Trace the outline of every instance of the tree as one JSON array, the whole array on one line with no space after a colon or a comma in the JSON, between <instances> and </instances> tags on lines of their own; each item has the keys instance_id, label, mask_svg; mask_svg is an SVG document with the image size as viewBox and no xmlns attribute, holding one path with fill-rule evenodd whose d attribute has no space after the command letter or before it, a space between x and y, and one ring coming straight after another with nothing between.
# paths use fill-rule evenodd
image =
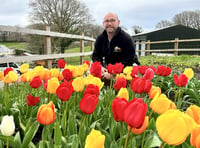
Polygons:
<instances>
[{"instance_id":1,"label":"tree","mask_svg":"<svg viewBox=\"0 0 200 148\"><path fill-rule=\"evenodd\" d=\"M79 2L81 1L75 0L32 0L29 4L30 8L32 8L32 12L30 14L31 18L31 22L34 24L42 24L50 26L52 31L60 32L61 33L77 34L79 35L83 30L84 32L83 26L86 26L90 21L90 23L93 21L91 15L89 15L88 10L84 3ZM66 47L73 41L72 39L60 38L53 38L54 42L61 48L61 52L63 53Z\"/></svg>"},{"instance_id":2,"label":"tree","mask_svg":"<svg viewBox=\"0 0 200 148\"><path fill-rule=\"evenodd\" d=\"M173 20L175 24L179 24L189 27L200 30L200 10L195 10L197 11L184 11L180 13L175 15L173 18Z\"/></svg>"},{"instance_id":3,"label":"tree","mask_svg":"<svg viewBox=\"0 0 200 148\"><path fill-rule=\"evenodd\" d=\"M135 25L136 26L132 26L132 28L133 34L137 34L143 32L143 31L142 27Z\"/></svg>"},{"instance_id":4,"label":"tree","mask_svg":"<svg viewBox=\"0 0 200 148\"><path fill-rule=\"evenodd\" d=\"M172 26L173 24L173 23L167 20L162 20L156 24L156 28L160 28Z\"/></svg>"}]
</instances>

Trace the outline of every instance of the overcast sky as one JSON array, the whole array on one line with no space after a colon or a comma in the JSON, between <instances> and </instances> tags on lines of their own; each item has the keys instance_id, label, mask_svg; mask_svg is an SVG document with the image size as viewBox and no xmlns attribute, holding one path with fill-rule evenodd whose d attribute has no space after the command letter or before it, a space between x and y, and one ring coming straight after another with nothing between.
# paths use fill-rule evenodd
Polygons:
<instances>
[{"instance_id":1,"label":"overcast sky","mask_svg":"<svg viewBox=\"0 0 200 148\"><path fill-rule=\"evenodd\" d=\"M167 20L171 21L173 17L177 14L187 10L195 10L200 9L200 0L81 0L88 8L90 13L96 21L97 23L101 25L103 20L104 15L108 12L113 12L117 14L121 22L120 26L121 25L128 29L132 29L130 28L135 25L142 27L144 31L154 29L156 24L162 20ZM1 4L0 5L0 25L16 25L24 27L29 24L28 19L28 14L31 10L28 8L28 4L29 0L0 0Z\"/></svg>"}]
</instances>

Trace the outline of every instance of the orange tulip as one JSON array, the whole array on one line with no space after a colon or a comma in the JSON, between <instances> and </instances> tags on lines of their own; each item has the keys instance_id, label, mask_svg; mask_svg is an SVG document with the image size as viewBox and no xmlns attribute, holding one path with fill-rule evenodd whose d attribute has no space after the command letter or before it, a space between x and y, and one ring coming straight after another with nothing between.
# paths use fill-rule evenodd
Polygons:
<instances>
[{"instance_id":1,"label":"orange tulip","mask_svg":"<svg viewBox=\"0 0 200 148\"><path fill-rule=\"evenodd\" d=\"M198 148L200 148L200 125L197 125L193 130L191 133L190 142L191 146Z\"/></svg>"},{"instance_id":2,"label":"orange tulip","mask_svg":"<svg viewBox=\"0 0 200 148\"><path fill-rule=\"evenodd\" d=\"M200 107L199 107L196 105L191 105L189 106L191 107L187 108L186 113L187 114L192 117L195 121L196 123L200 125Z\"/></svg>"},{"instance_id":3,"label":"orange tulip","mask_svg":"<svg viewBox=\"0 0 200 148\"><path fill-rule=\"evenodd\" d=\"M17 81L18 80L18 76L16 72L12 71L7 72L9 73L4 77L4 83L13 83Z\"/></svg>"},{"instance_id":4,"label":"orange tulip","mask_svg":"<svg viewBox=\"0 0 200 148\"><path fill-rule=\"evenodd\" d=\"M140 134L144 132L147 127L149 123L149 118L150 117L146 116L142 126L139 128L132 128L132 130L131 131L135 134Z\"/></svg>"},{"instance_id":5,"label":"orange tulip","mask_svg":"<svg viewBox=\"0 0 200 148\"><path fill-rule=\"evenodd\" d=\"M1 70L0 72L0 80L1 82L4 78L4 74Z\"/></svg>"},{"instance_id":6,"label":"orange tulip","mask_svg":"<svg viewBox=\"0 0 200 148\"><path fill-rule=\"evenodd\" d=\"M47 125L52 124L54 122L55 118L55 110L53 102L51 101L50 103L46 104L44 104L41 106L40 107L37 114L37 120L40 124Z\"/></svg>"}]
</instances>

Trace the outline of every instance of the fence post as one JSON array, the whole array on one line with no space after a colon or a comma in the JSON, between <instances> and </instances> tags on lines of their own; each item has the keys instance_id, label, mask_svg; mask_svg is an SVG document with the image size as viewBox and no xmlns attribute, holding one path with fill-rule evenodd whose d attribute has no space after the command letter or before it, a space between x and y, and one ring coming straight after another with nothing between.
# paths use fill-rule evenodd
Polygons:
<instances>
[{"instance_id":1,"label":"fence post","mask_svg":"<svg viewBox=\"0 0 200 148\"><path fill-rule=\"evenodd\" d=\"M45 36L44 39L44 54L51 54L51 37L49 36ZM46 64L48 68L52 68L52 60L48 60L47 59ZM46 31L50 31L50 26L46 26L45 29Z\"/></svg>"},{"instance_id":2,"label":"fence post","mask_svg":"<svg viewBox=\"0 0 200 148\"><path fill-rule=\"evenodd\" d=\"M179 38L175 38L174 47L174 55L177 56L178 54L178 42Z\"/></svg>"},{"instance_id":3,"label":"fence post","mask_svg":"<svg viewBox=\"0 0 200 148\"><path fill-rule=\"evenodd\" d=\"M151 55L150 54L150 40L147 40L147 44L146 42L147 46L147 56Z\"/></svg>"},{"instance_id":4,"label":"fence post","mask_svg":"<svg viewBox=\"0 0 200 148\"><path fill-rule=\"evenodd\" d=\"M90 41L90 47L91 51L93 51L94 43L93 41ZM93 36L92 37L93 39Z\"/></svg>"},{"instance_id":5,"label":"fence post","mask_svg":"<svg viewBox=\"0 0 200 148\"><path fill-rule=\"evenodd\" d=\"M80 41L80 53L84 52L84 40L82 38ZM80 65L83 63L84 57L82 56L80 56ZM81 35L84 36L84 33L82 31Z\"/></svg>"}]
</instances>

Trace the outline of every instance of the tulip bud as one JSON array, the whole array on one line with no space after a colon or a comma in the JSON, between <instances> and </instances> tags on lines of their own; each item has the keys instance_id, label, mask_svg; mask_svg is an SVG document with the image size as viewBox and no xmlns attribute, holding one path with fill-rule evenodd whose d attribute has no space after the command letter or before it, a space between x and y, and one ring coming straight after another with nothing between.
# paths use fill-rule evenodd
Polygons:
<instances>
[{"instance_id":1,"label":"tulip bud","mask_svg":"<svg viewBox=\"0 0 200 148\"><path fill-rule=\"evenodd\" d=\"M14 134L15 130L15 125L13 116L9 116L7 115L3 117L2 120L0 127L0 128L2 135L6 136L10 136Z\"/></svg>"}]
</instances>

